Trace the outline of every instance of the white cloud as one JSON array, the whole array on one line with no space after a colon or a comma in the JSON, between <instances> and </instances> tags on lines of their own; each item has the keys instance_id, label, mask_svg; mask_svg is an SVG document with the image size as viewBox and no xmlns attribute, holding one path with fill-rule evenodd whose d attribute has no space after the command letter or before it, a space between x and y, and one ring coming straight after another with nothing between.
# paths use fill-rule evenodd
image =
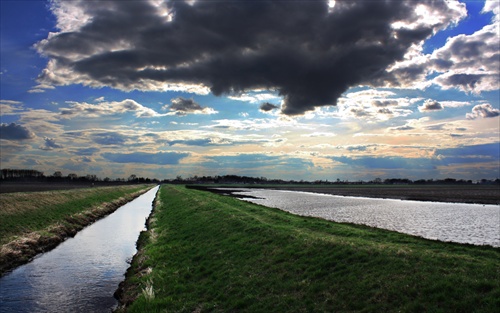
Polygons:
<instances>
[{"instance_id":1,"label":"white cloud","mask_svg":"<svg viewBox=\"0 0 500 313\"><path fill-rule=\"evenodd\" d=\"M500 2L497 0L486 0L482 12L492 12L494 15L494 21L496 22L500 22Z\"/></svg>"},{"instance_id":2,"label":"white cloud","mask_svg":"<svg viewBox=\"0 0 500 313\"><path fill-rule=\"evenodd\" d=\"M500 21L496 20L491 24L484 27L480 30L470 35L461 34L448 39L445 45L441 48L434 51L430 57L430 64L435 72L442 73L432 80L433 82L445 89L457 88L465 92L470 92L479 93L485 91L498 90L499 86L500 64Z\"/></svg>"},{"instance_id":3,"label":"white cloud","mask_svg":"<svg viewBox=\"0 0 500 313\"><path fill-rule=\"evenodd\" d=\"M243 93L239 95L231 96L227 97L233 100L241 101L253 103L258 103L273 100L279 100L282 98L281 97L269 92L258 93L254 92L250 92L246 93Z\"/></svg>"},{"instance_id":4,"label":"white cloud","mask_svg":"<svg viewBox=\"0 0 500 313\"><path fill-rule=\"evenodd\" d=\"M71 118L83 116L90 117L95 117L95 118L106 115L120 114L124 114L132 111L136 117L152 117L165 116L151 109L146 107L131 99L126 99L122 101L107 102L103 101L97 104L91 104L84 102L77 102L69 101L70 107L61 109L61 118Z\"/></svg>"},{"instance_id":5,"label":"white cloud","mask_svg":"<svg viewBox=\"0 0 500 313\"><path fill-rule=\"evenodd\" d=\"M435 100L429 99L425 101L423 105L418 107L419 111L422 112L436 111L443 110L443 107L441 103Z\"/></svg>"},{"instance_id":6,"label":"white cloud","mask_svg":"<svg viewBox=\"0 0 500 313\"><path fill-rule=\"evenodd\" d=\"M434 6L434 7L421 3L415 5L415 11L414 18L408 20L395 22L391 25L393 29L406 29L413 30L428 27L433 27L434 33L447 27L451 24L455 24L467 15L466 7L464 3L461 3L455 0L451 0L440 6Z\"/></svg>"},{"instance_id":7,"label":"white cloud","mask_svg":"<svg viewBox=\"0 0 500 313\"><path fill-rule=\"evenodd\" d=\"M306 134L302 134L301 137L333 137L338 135L332 132L314 132L312 133Z\"/></svg>"},{"instance_id":8,"label":"white cloud","mask_svg":"<svg viewBox=\"0 0 500 313\"><path fill-rule=\"evenodd\" d=\"M495 108L490 104L487 103L483 104L477 105L472 108L472 113L467 113L466 116L467 119L475 119L480 117L485 118L491 118L496 117L500 115L500 110Z\"/></svg>"},{"instance_id":9,"label":"white cloud","mask_svg":"<svg viewBox=\"0 0 500 313\"><path fill-rule=\"evenodd\" d=\"M0 104L11 105L20 105L23 103L19 101L9 100L2 100L4 99L0 100Z\"/></svg>"},{"instance_id":10,"label":"white cloud","mask_svg":"<svg viewBox=\"0 0 500 313\"><path fill-rule=\"evenodd\" d=\"M79 4L83 1L78 0L76 1L51 1L51 9L54 15L57 19L57 23L56 27L63 32L70 32L78 30L85 25L91 20L91 16L85 12L84 8Z\"/></svg>"},{"instance_id":11,"label":"white cloud","mask_svg":"<svg viewBox=\"0 0 500 313\"><path fill-rule=\"evenodd\" d=\"M353 92L349 92L344 95L347 98L357 100L364 100L366 101L374 99L384 99L396 95L396 93L392 91L383 90L375 89L366 89L368 90L364 90Z\"/></svg>"},{"instance_id":12,"label":"white cloud","mask_svg":"<svg viewBox=\"0 0 500 313\"><path fill-rule=\"evenodd\" d=\"M456 108L473 105L473 102L471 101L440 101L441 104L446 108Z\"/></svg>"},{"instance_id":13,"label":"white cloud","mask_svg":"<svg viewBox=\"0 0 500 313\"><path fill-rule=\"evenodd\" d=\"M23 103L19 101L9 100L0 100L0 109L1 115L5 116L8 115L14 115L23 110Z\"/></svg>"},{"instance_id":14,"label":"white cloud","mask_svg":"<svg viewBox=\"0 0 500 313\"><path fill-rule=\"evenodd\" d=\"M498 48L500 44L500 36L499 1L486 1L483 12L493 12L495 16L492 23L469 35L462 34L448 38L444 46L427 55L423 55L423 42L416 44L407 53L402 61L396 62L388 69L388 73L394 77L387 82L387 86L403 88L424 89L434 84L444 89L458 89L464 92L480 93L484 91L498 90L500 71L500 52ZM465 4L461 4L455 1L448 1L447 5L455 12L449 21L454 24L464 17ZM425 20L439 22L441 18L434 19L432 12L427 12L421 17Z\"/></svg>"},{"instance_id":15,"label":"white cloud","mask_svg":"<svg viewBox=\"0 0 500 313\"><path fill-rule=\"evenodd\" d=\"M286 118L279 118L273 119L269 118L263 119L248 119L244 120L228 119L213 120L214 124L201 127L209 129L230 130L243 130L252 131L268 129L280 129L282 132L289 128L294 130L301 129L308 129L312 130L325 126L321 124L307 125L309 124L299 123L296 119L284 117Z\"/></svg>"},{"instance_id":16,"label":"white cloud","mask_svg":"<svg viewBox=\"0 0 500 313\"><path fill-rule=\"evenodd\" d=\"M337 116L343 118L349 118L362 119L370 121L384 121L395 117L406 116L412 113L414 111L405 108L411 105L414 99L404 98L389 98L395 94L389 91L367 90L368 91L357 92L348 94L344 97L339 99Z\"/></svg>"}]
</instances>

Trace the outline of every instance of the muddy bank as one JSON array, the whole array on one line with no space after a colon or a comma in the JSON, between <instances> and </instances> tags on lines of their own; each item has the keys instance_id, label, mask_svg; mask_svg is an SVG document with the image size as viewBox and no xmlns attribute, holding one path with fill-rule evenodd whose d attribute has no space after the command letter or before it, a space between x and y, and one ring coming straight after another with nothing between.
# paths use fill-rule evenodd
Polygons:
<instances>
[{"instance_id":1,"label":"muddy bank","mask_svg":"<svg viewBox=\"0 0 500 313\"><path fill-rule=\"evenodd\" d=\"M297 186L288 186L274 186L270 187L260 186L255 188L265 188L277 190L299 191L319 193L344 196L381 198L407 200L428 201L441 202L464 203L493 204L500 204L500 185L469 185L465 186L437 185L428 185L422 186L418 185L400 186L396 186L392 185L388 186L375 185L359 186L341 186L337 187L333 186L315 186L311 187ZM233 194L235 190L217 190L218 187L208 186L186 186L189 188L194 188L237 197L239 196ZM246 186L242 185L241 188L253 188L252 186ZM236 186L228 186L228 188L239 188Z\"/></svg>"},{"instance_id":2,"label":"muddy bank","mask_svg":"<svg viewBox=\"0 0 500 313\"><path fill-rule=\"evenodd\" d=\"M151 188L147 188L117 199L117 200L105 203L92 207L85 211L68 217L62 221L51 226L41 231L36 231L24 234L0 247L0 276L2 276L8 271L28 262L39 253L46 252L52 249L69 237L75 236L77 232L96 221L112 213L120 207L148 191Z\"/></svg>"}]
</instances>

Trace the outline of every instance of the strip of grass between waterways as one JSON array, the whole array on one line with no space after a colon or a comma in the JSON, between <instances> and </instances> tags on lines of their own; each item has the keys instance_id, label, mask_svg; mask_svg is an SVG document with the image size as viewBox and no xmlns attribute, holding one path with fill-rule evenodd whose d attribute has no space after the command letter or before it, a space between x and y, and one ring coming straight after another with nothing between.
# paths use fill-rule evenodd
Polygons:
<instances>
[{"instance_id":1,"label":"strip of grass between waterways","mask_svg":"<svg viewBox=\"0 0 500 313\"><path fill-rule=\"evenodd\" d=\"M152 188L152 185L127 185L123 186L104 187L59 191L16 193L0 194L0 275L11 269L28 261L38 253L52 249L66 238L74 235L86 226L114 211L121 206Z\"/></svg>"},{"instance_id":2,"label":"strip of grass between waterways","mask_svg":"<svg viewBox=\"0 0 500 313\"><path fill-rule=\"evenodd\" d=\"M336 223L316 218L296 216L282 211L245 202L233 198L178 186L164 185L160 190L149 224L149 231L142 233L139 239L139 251L135 256L120 295L123 306L118 311L136 312L402 312L496 312L500 306L500 249L433 241L388 231L356 225Z\"/></svg>"}]
</instances>

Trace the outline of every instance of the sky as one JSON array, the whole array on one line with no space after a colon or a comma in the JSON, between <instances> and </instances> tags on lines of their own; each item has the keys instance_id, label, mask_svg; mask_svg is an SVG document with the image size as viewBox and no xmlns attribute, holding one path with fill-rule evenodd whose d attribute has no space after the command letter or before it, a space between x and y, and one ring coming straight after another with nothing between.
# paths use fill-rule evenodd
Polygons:
<instances>
[{"instance_id":1,"label":"sky","mask_svg":"<svg viewBox=\"0 0 500 313\"><path fill-rule=\"evenodd\" d=\"M1 0L0 128L1 168L34 169L51 176L54 172L114 178L136 176L162 179L197 176L236 175L292 180L372 180L376 178L443 179L495 179L500 177L500 1L449 1L387 0L342 1L235 0L46 1Z\"/></svg>"}]
</instances>

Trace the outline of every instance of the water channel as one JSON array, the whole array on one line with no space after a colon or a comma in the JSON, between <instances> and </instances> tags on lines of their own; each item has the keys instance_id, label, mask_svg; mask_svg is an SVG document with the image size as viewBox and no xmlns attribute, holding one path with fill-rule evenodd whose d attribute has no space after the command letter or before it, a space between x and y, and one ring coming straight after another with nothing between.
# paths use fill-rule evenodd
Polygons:
<instances>
[{"instance_id":1,"label":"water channel","mask_svg":"<svg viewBox=\"0 0 500 313\"><path fill-rule=\"evenodd\" d=\"M152 203L159 187L155 187L139 197L121 207L110 215L98 221L79 232L76 236L65 241L56 248L37 257L31 262L16 269L0 279L0 312L4 313L11 312L110 312L116 307L117 303L113 296L129 265L128 263L136 252L136 242L140 232L145 229L145 221L152 209Z\"/></svg>"},{"instance_id":2,"label":"water channel","mask_svg":"<svg viewBox=\"0 0 500 313\"><path fill-rule=\"evenodd\" d=\"M266 206L281 209L299 215L318 217L334 221L368 225L368 226L386 229L430 239L443 241L500 247L500 205L465 204L400 200L338 196L305 192L259 189L238 189L232 188L233 194L241 197L245 200Z\"/></svg>"}]
</instances>

